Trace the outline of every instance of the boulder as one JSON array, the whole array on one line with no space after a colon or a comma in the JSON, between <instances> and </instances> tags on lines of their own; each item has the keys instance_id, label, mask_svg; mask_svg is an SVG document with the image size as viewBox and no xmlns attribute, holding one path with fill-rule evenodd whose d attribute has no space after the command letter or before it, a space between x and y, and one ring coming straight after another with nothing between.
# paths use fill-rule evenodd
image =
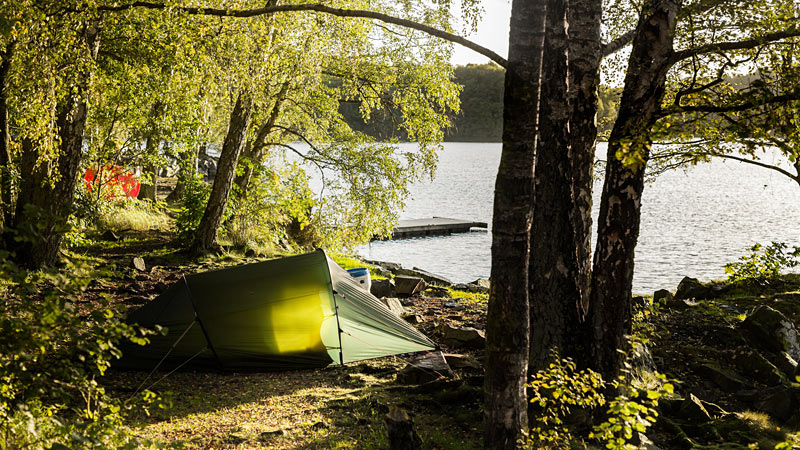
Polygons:
<instances>
[{"instance_id":1,"label":"boulder","mask_svg":"<svg viewBox=\"0 0 800 450\"><path fill-rule=\"evenodd\" d=\"M395 296L394 291L395 286L392 280L386 279L373 279L371 285L370 290L371 294L379 298L384 297L391 297Z\"/></svg>"},{"instance_id":2,"label":"boulder","mask_svg":"<svg viewBox=\"0 0 800 450\"><path fill-rule=\"evenodd\" d=\"M255 250L251 249L247 249L244 255L245 257L250 258L255 257L257 254Z\"/></svg>"},{"instance_id":3,"label":"boulder","mask_svg":"<svg viewBox=\"0 0 800 450\"><path fill-rule=\"evenodd\" d=\"M483 331L468 327L464 328L454 328L443 323L439 328L439 334L442 336L441 343L449 346L458 347L463 347L477 349L483 349L486 343L485 334Z\"/></svg>"},{"instance_id":4,"label":"boulder","mask_svg":"<svg viewBox=\"0 0 800 450\"><path fill-rule=\"evenodd\" d=\"M415 385L427 383L443 377L450 378L454 376L452 370L445 359L441 351L430 351L416 356L409 363L406 367L398 371L396 379L397 383L411 385Z\"/></svg>"},{"instance_id":5,"label":"boulder","mask_svg":"<svg viewBox=\"0 0 800 450\"><path fill-rule=\"evenodd\" d=\"M394 280L395 284L395 290L398 295L411 296L423 290L426 286L425 282L422 278L413 276L403 275L397 275Z\"/></svg>"},{"instance_id":6,"label":"boulder","mask_svg":"<svg viewBox=\"0 0 800 450\"><path fill-rule=\"evenodd\" d=\"M698 367L697 371L699 375L715 384L723 390L727 392L738 392L748 387L749 383L745 378L734 372L722 368L714 364L708 363Z\"/></svg>"},{"instance_id":7,"label":"boulder","mask_svg":"<svg viewBox=\"0 0 800 450\"><path fill-rule=\"evenodd\" d=\"M693 299L705 299L713 297L713 292L711 288L705 285L695 278L684 277L678 285L674 298L678 300Z\"/></svg>"},{"instance_id":8,"label":"boulder","mask_svg":"<svg viewBox=\"0 0 800 450\"><path fill-rule=\"evenodd\" d=\"M653 297L653 303L662 302L667 302L673 299L673 294L669 290L661 289L654 292Z\"/></svg>"},{"instance_id":9,"label":"boulder","mask_svg":"<svg viewBox=\"0 0 800 450\"><path fill-rule=\"evenodd\" d=\"M747 347L743 347L735 351L731 359L732 363L743 373L755 380L768 386L780 385L784 378L779 370L763 356L755 350Z\"/></svg>"},{"instance_id":10,"label":"boulder","mask_svg":"<svg viewBox=\"0 0 800 450\"><path fill-rule=\"evenodd\" d=\"M466 369L464 368L479 370L483 369L482 364L474 358L468 355L460 354L444 354L445 359L451 367L458 369Z\"/></svg>"},{"instance_id":11,"label":"boulder","mask_svg":"<svg viewBox=\"0 0 800 450\"><path fill-rule=\"evenodd\" d=\"M140 257L134 257L132 260L132 267L136 269L137 271L141 272L145 272L147 269L144 259Z\"/></svg>"},{"instance_id":12,"label":"boulder","mask_svg":"<svg viewBox=\"0 0 800 450\"><path fill-rule=\"evenodd\" d=\"M768 389L762 390L756 400L754 407L759 410L768 414L779 421L784 421L790 418L795 413L794 402L794 396L791 388L784 386L778 386Z\"/></svg>"},{"instance_id":13,"label":"boulder","mask_svg":"<svg viewBox=\"0 0 800 450\"><path fill-rule=\"evenodd\" d=\"M793 358L786 352L779 352L773 359L772 361L777 368L788 377L793 380L798 367L797 361Z\"/></svg>"},{"instance_id":14,"label":"boulder","mask_svg":"<svg viewBox=\"0 0 800 450\"><path fill-rule=\"evenodd\" d=\"M796 361L800 361L800 344L798 340L798 333L792 321L780 312L768 306L762 305L757 308L739 325L753 345L774 352L786 352Z\"/></svg>"},{"instance_id":15,"label":"boulder","mask_svg":"<svg viewBox=\"0 0 800 450\"><path fill-rule=\"evenodd\" d=\"M404 275L413 277L417 277L422 279L426 282L432 284L436 284L442 286L452 286L453 283L445 277L434 274L415 267L414 269L398 269L395 273L399 275Z\"/></svg>"},{"instance_id":16,"label":"boulder","mask_svg":"<svg viewBox=\"0 0 800 450\"><path fill-rule=\"evenodd\" d=\"M696 305L696 303L689 300L674 298L666 301L666 307L670 309L678 311L682 311L690 308Z\"/></svg>"},{"instance_id":17,"label":"boulder","mask_svg":"<svg viewBox=\"0 0 800 450\"><path fill-rule=\"evenodd\" d=\"M702 401L693 394L690 394L681 404L679 410L680 417L695 422L704 423L712 420L711 416L704 406Z\"/></svg>"},{"instance_id":18,"label":"boulder","mask_svg":"<svg viewBox=\"0 0 800 450\"><path fill-rule=\"evenodd\" d=\"M387 306L388 309L398 316L402 316L405 312L404 306L400 303L399 299L390 297L388 298L382 298L381 300L383 304Z\"/></svg>"}]
</instances>

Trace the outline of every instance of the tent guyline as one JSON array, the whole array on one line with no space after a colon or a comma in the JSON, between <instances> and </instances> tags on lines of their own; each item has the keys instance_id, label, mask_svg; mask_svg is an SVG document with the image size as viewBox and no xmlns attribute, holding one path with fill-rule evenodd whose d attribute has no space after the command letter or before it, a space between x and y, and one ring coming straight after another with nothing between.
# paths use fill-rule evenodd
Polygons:
<instances>
[{"instance_id":1,"label":"tent guyline","mask_svg":"<svg viewBox=\"0 0 800 450\"><path fill-rule=\"evenodd\" d=\"M253 371L289 370L327 366L386 356L434 350L435 344L390 310L374 296L363 290L349 274L320 250L308 254L244 265L186 276L154 300L129 314L128 322L147 327L159 325L166 328L166 334L153 336L147 346L126 345L116 366L122 368L175 370L182 367L205 370Z\"/></svg>"}]
</instances>

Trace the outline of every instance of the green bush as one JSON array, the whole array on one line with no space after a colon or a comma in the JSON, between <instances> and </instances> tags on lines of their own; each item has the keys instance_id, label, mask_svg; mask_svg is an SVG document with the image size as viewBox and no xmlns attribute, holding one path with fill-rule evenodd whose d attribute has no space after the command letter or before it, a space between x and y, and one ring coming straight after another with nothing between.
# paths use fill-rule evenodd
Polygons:
<instances>
[{"instance_id":1,"label":"green bush","mask_svg":"<svg viewBox=\"0 0 800 450\"><path fill-rule=\"evenodd\" d=\"M179 202L179 209L176 220L176 227L180 238L185 241L190 241L194 236L195 231L199 225L205 210L211 191L211 185L203 181L202 175L196 173L186 177L184 192Z\"/></svg>"},{"instance_id":2,"label":"green bush","mask_svg":"<svg viewBox=\"0 0 800 450\"><path fill-rule=\"evenodd\" d=\"M800 261L800 247L793 247L793 251L788 251L788 245L780 242L773 242L768 246L763 246L758 242L748 249L750 253L740 258L738 262L729 263L725 265L725 272L729 274L729 281L733 282L744 281L754 282L762 285L778 279L783 270L797 266Z\"/></svg>"},{"instance_id":3,"label":"green bush","mask_svg":"<svg viewBox=\"0 0 800 450\"><path fill-rule=\"evenodd\" d=\"M314 204L313 194L308 186L305 174L298 165L291 165L281 170L264 167L256 167L245 195L237 194L230 208L231 214L223 230L228 240L238 249L252 248L257 249L277 247L288 238L294 238L298 236L287 236L287 230L293 227L308 232L310 224L310 211ZM312 243L300 242L302 247Z\"/></svg>"},{"instance_id":4,"label":"green bush","mask_svg":"<svg viewBox=\"0 0 800 450\"><path fill-rule=\"evenodd\" d=\"M107 305L87 311L77 308L77 301L94 275L84 267L68 264L63 271L49 270L31 273L21 270L10 261L8 252L0 252L0 331L0 449L129 448L150 448L153 443L139 442L130 435L122 424L123 413L139 402L125 403L110 396L98 381L113 360L121 355L117 343L127 338L138 343L146 343L146 334L127 325ZM145 392L142 397L153 398L152 392Z\"/></svg>"},{"instance_id":5,"label":"green bush","mask_svg":"<svg viewBox=\"0 0 800 450\"><path fill-rule=\"evenodd\" d=\"M635 432L643 432L656 421L657 413L656 409L659 397L672 393L673 385L666 383L664 375L657 375L661 383L656 389L643 390L618 382L609 383L603 380L601 375L588 369L578 371L575 364L570 358L561 359L554 353L553 361L546 370L538 371L527 386L532 402L540 412L531 418L532 427L529 435L522 441L525 449L567 449L585 445L585 440L593 440L611 450L633 450L638 448L630 443ZM576 413L583 412L590 415L607 404L606 393L613 389L621 393L608 404L604 422L594 426L585 436L578 435L568 424Z\"/></svg>"}]
</instances>

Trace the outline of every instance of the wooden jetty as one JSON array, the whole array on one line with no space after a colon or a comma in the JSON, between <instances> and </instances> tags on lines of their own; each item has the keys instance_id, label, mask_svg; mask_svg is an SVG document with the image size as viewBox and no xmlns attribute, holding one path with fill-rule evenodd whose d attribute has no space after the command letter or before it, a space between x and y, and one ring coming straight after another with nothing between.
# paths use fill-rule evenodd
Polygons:
<instances>
[{"instance_id":1,"label":"wooden jetty","mask_svg":"<svg viewBox=\"0 0 800 450\"><path fill-rule=\"evenodd\" d=\"M433 218L406 220L400 220L394 229L392 239L399 239L417 237L431 236L470 232L473 228L488 229L488 224L484 222L477 222L450 218L434 217Z\"/></svg>"}]
</instances>

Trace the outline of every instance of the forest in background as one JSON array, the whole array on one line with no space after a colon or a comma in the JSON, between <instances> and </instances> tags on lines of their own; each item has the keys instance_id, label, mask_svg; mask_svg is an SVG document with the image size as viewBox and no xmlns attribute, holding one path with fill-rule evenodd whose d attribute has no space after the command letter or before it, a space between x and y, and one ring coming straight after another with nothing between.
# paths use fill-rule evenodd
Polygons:
<instances>
[{"instance_id":1,"label":"forest in background","mask_svg":"<svg viewBox=\"0 0 800 450\"><path fill-rule=\"evenodd\" d=\"M453 81L461 87L460 96L461 107L459 112L449 111L450 126L445 131L445 142L501 142L502 138L504 68L490 62L488 64L471 64L455 67ZM349 126L378 140L407 140L407 136L399 127L399 115L391 109L383 109L365 121L356 103L342 102L340 110ZM597 122L601 138L606 139L615 120L621 90L601 85L599 94Z\"/></svg>"}]
</instances>

